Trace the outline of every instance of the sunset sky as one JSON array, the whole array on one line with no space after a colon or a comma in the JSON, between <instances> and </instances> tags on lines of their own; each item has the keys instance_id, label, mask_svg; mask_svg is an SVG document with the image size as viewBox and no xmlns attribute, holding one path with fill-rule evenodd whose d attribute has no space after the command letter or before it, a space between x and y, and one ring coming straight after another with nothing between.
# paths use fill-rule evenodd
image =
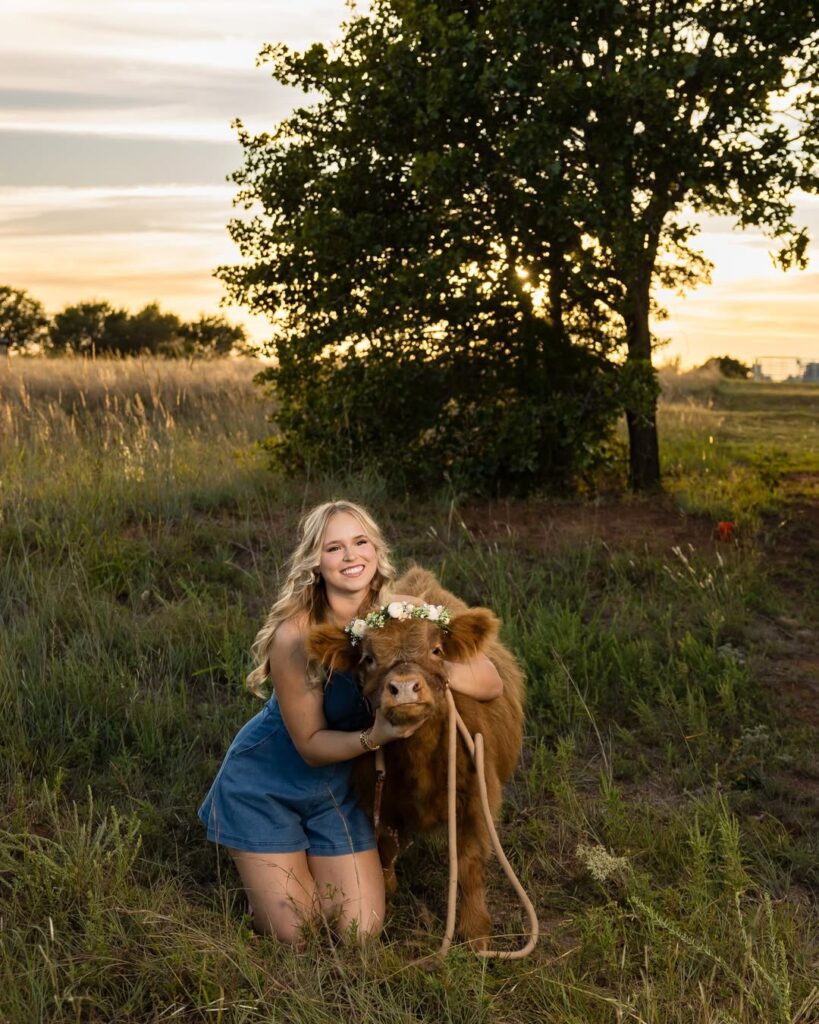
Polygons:
<instances>
[{"instance_id":1,"label":"sunset sky","mask_svg":"<svg viewBox=\"0 0 819 1024\"><path fill-rule=\"evenodd\" d=\"M238 255L225 230L235 189L224 177L241 163L241 152L229 122L238 115L252 131L272 127L301 97L273 82L266 69L255 68L255 56L265 42L282 41L299 48L317 40L332 41L348 12L342 0L236 0L230 4L213 0L4 0L0 23L0 236L0 283L27 290L54 312L67 303L96 297L135 309L152 300L187 317L216 310L223 289L211 275L217 264L234 262ZM746 360L773 354L819 359L819 199L805 196L797 198L798 217L812 231L811 264L806 272L784 274L772 267L767 240L757 233L732 231L729 221L705 219L700 245L716 265L712 283L683 298L665 296L672 318L656 328L672 342L658 353L658 362L679 355L684 366L695 365L711 355L727 353ZM254 337L265 337L264 322L233 308L225 314L246 323Z\"/></svg>"}]
</instances>

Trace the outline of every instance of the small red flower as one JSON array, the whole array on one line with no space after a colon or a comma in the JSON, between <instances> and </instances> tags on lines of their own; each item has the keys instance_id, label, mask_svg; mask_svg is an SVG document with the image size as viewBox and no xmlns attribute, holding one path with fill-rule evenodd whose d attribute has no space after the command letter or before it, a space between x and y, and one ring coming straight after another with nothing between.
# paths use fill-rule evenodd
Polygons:
<instances>
[{"instance_id":1,"label":"small red flower","mask_svg":"<svg viewBox=\"0 0 819 1024\"><path fill-rule=\"evenodd\" d=\"M732 539L735 526L734 522L730 521L719 521L717 525L719 540L722 542L730 542Z\"/></svg>"}]
</instances>

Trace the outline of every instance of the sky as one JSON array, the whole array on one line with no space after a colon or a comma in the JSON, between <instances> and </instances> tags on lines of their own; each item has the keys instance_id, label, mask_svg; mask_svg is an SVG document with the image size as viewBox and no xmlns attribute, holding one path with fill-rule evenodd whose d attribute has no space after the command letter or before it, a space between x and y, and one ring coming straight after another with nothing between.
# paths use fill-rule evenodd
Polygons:
<instances>
[{"instance_id":1,"label":"sky","mask_svg":"<svg viewBox=\"0 0 819 1024\"><path fill-rule=\"evenodd\" d=\"M304 96L273 81L267 70L254 65L264 43L281 41L300 49L317 40L332 42L348 12L343 0L62 0L3 0L0 32L0 283L28 291L52 313L72 302L99 298L135 310L153 300L187 318L216 311L224 290L212 274L217 265L238 262L239 255L226 230L236 189L225 177L241 165L241 151L230 122L239 116L252 132L272 128ZM655 330L670 342L658 350L657 362L679 357L684 368L726 353L748 361L764 354L819 359L819 198L799 196L796 216L811 229L811 264L806 272L783 273L772 266L768 241L757 232L735 232L727 219L705 218L699 246L715 264L712 283L685 296L659 295L672 315ZM236 308L225 308L229 319L245 323L254 338L265 338L265 321Z\"/></svg>"}]
</instances>

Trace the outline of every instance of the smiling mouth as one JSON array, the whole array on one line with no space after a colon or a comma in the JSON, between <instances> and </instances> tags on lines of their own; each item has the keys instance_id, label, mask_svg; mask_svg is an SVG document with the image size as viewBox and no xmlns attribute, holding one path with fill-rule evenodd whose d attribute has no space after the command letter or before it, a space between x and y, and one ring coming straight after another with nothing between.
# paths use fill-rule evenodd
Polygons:
<instances>
[{"instance_id":1,"label":"smiling mouth","mask_svg":"<svg viewBox=\"0 0 819 1024\"><path fill-rule=\"evenodd\" d=\"M358 565L352 567L346 568L341 570L342 575L349 577L357 577L361 575L364 571L364 565Z\"/></svg>"}]
</instances>

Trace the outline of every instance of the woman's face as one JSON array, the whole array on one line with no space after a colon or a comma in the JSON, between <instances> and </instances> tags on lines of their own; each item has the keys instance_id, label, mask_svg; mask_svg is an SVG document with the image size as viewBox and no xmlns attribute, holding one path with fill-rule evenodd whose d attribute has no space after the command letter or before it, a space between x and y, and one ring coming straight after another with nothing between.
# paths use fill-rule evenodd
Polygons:
<instances>
[{"instance_id":1,"label":"woman's face","mask_svg":"<svg viewBox=\"0 0 819 1024\"><path fill-rule=\"evenodd\" d=\"M377 554L359 519L347 512L336 512L328 520L322 543L319 568L327 587L347 593L356 593L369 588L377 569Z\"/></svg>"}]
</instances>

